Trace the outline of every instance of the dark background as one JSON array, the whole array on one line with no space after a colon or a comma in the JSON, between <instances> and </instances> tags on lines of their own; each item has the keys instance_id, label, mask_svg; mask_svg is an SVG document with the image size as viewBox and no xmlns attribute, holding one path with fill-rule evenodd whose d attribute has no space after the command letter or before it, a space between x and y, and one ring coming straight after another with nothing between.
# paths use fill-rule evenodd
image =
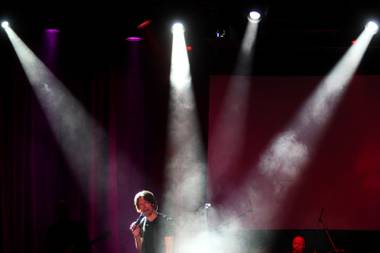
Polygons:
<instances>
[{"instance_id":1,"label":"dark background","mask_svg":"<svg viewBox=\"0 0 380 253\"><path fill-rule=\"evenodd\" d=\"M104 171L95 165L83 179L78 180L66 160L41 107L4 32L0 32L0 130L1 248L1 252L44 252L47 226L54 221L54 203L61 198L69 201L74 218L86 221L91 239L111 230L112 236L94 245L93 252L135 252L127 228L136 215L132 205L133 194L142 188L152 189L161 199L165 183L164 169L166 158L165 149L169 91L168 82L171 42L170 26L173 19L180 18L185 22L187 43L193 47L190 56L194 88L205 150L208 148L209 100L210 77L214 75L231 75L234 68L237 54L246 24L246 12L257 4L265 12L259 29L251 75L262 76L323 76L330 70L360 33L369 17L380 17L378 4L372 1L258 1L238 0L234 1L179 1L101 2L59 1L26 3L19 1L4 4L0 9L0 17L8 19L13 29L30 48L44 61L43 35L46 28L56 27L60 30L57 54L52 70L111 138L105 152L107 161L115 166L113 171ZM351 90L349 108L341 109L350 117L346 118L360 126L356 140L368 143L363 160L369 161L371 168L378 168L377 150L376 131L379 104L376 95L379 89L374 82L362 88ZM375 248L378 229L368 229L364 226L340 228L336 225L332 234L338 245L354 253ZM278 250L286 248L293 233L303 233L321 253L330 249L322 230L310 231L308 226L292 230L261 230L265 247L269 244ZM379 37L375 36L357 71L357 75L379 75ZM141 52L138 80L132 81L128 77L133 65L127 60L133 47ZM357 101L367 110L365 117L358 108L353 114L366 120L366 125L362 125L350 114ZM129 35L143 35L145 40L135 47L124 40ZM104 180L101 191L94 191L93 175L99 175ZM138 30L136 26L146 19L152 20L152 24L145 30ZM278 241L266 241L265 236L272 233L278 235ZM226 30L225 38L215 38L216 30ZM367 97L370 104L365 103Z\"/></svg>"},{"instance_id":2,"label":"dark background","mask_svg":"<svg viewBox=\"0 0 380 253\"><path fill-rule=\"evenodd\" d=\"M151 29L157 30L156 37L165 40L169 37L171 23L175 20L181 19L187 27L188 43L193 46L194 68L206 69L213 73L224 73L232 71L246 23L246 15L250 9L260 9L263 15L259 30L254 65L254 74L316 74L325 73L359 34L369 19L379 19L379 4L373 1L262 1L236 0L238 1L152 1L123 2L109 1L96 3L92 2L58 1L43 4L38 2L28 3L7 3L1 10L0 15L10 19L14 28L22 33L24 38L34 37L43 29L53 26L59 27L70 38L76 40L75 44L91 40L91 44L85 44L88 51L95 47L100 54L106 45L112 45L128 36L142 34L135 27L146 19L152 20ZM377 70L376 60L380 41L375 38L371 44L368 54L359 71L360 73L369 74ZM225 39L216 39L216 30L226 32ZM107 55L112 54L107 47Z\"/></svg>"}]
</instances>

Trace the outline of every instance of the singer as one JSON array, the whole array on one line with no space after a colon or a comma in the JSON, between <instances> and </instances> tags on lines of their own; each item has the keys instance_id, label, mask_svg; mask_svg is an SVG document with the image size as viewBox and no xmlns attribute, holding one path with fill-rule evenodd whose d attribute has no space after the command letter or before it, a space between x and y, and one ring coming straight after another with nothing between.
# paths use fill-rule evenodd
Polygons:
<instances>
[{"instance_id":1,"label":"singer","mask_svg":"<svg viewBox=\"0 0 380 253\"><path fill-rule=\"evenodd\" d=\"M130 229L134 238L135 246L138 251L142 253L172 253L173 251L172 219L165 215L158 212L158 206L154 194L151 192L146 190L142 190L135 195L134 200L134 205L138 213L140 213L139 218L130 225Z\"/></svg>"}]
</instances>

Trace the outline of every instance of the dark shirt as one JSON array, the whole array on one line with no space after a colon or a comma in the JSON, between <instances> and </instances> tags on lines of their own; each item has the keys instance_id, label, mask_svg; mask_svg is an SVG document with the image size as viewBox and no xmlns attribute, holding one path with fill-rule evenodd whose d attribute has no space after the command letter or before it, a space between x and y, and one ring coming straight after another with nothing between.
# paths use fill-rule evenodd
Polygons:
<instances>
[{"instance_id":1,"label":"dark shirt","mask_svg":"<svg viewBox=\"0 0 380 253\"><path fill-rule=\"evenodd\" d=\"M164 253L164 238L167 236L172 236L172 219L160 213L159 212L157 218L151 222L144 218L142 222L142 235L143 239L142 248L142 253Z\"/></svg>"}]
</instances>

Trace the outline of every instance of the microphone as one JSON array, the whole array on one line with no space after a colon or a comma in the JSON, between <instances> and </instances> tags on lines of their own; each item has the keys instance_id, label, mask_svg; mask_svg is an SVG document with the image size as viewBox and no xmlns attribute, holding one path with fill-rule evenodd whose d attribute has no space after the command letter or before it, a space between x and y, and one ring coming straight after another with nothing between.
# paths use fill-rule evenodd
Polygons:
<instances>
[{"instance_id":1,"label":"microphone","mask_svg":"<svg viewBox=\"0 0 380 253\"><path fill-rule=\"evenodd\" d=\"M143 213L141 213L134 223L135 224L133 230L138 226L139 226L141 222L144 217Z\"/></svg>"}]
</instances>

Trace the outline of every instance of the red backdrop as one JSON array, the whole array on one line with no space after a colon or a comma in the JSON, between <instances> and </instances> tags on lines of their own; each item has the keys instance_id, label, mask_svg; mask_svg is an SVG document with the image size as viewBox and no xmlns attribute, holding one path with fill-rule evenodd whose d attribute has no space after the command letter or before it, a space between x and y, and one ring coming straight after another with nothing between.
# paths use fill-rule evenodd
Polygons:
<instances>
[{"instance_id":1,"label":"red backdrop","mask_svg":"<svg viewBox=\"0 0 380 253\"><path fill-rule=\"evenodd\" d=\"M242 218L248 227L268 229L307 229L320 228L319 218L323 209L322 219L326 226L332 229L380 229L380 220L378 216L380 209L379 195L380 191L380 98L380 76L355 76L338 105L318 142L313 156L301 175L296 179L289 190L280 210L276 211L274 222L260 222L259 204L250 202L250 196L243 196L242 200L252 205L242 210L238 210L241 206L231 202L231 197L236 200L235 196L239 196L239 186L250 179L256 187L265 186L268 182L260 182L261 178L254 173L261 155L266 149L276 135L283 131L317 86L322 77L264 77L254 77L250 78L249 109L246 125L247 129L244 133L236 133L236 138L243 136L244 147L231 165L227 169L221 178L219 171L227 163L225 154L235 147L236 139L231 139L224 145L216 145L216 135L212 134L222 124L228 124L221 127L232 127L233 122L229 121L222 123L216 119L224 112L222 108L226 90L229 84L230 76L213 76L210 81L210 92L209 143L208 152L210 197L216 207L236 213L251 212ZM271 188L266 193L263 187L260 194L265 194L268 201L275 200Z\"/></svg>"}]
</instances>

